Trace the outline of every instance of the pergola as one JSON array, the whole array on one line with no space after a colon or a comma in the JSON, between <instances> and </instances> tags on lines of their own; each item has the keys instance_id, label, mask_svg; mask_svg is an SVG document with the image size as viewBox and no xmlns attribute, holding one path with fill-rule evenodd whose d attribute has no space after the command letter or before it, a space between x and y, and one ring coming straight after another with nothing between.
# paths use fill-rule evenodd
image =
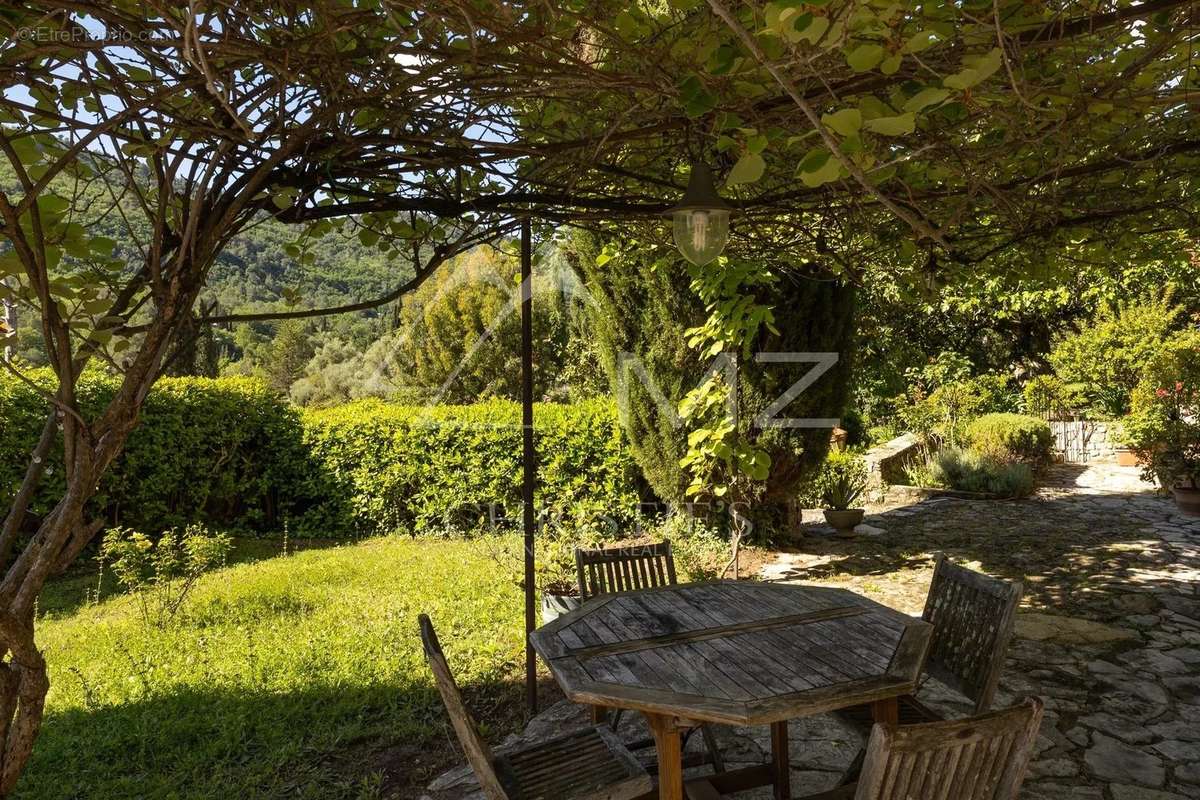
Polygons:
<instances>
[{"instance_id":1,"label":"pergola","mask_svg":"<svg viewBox=\"0 0 1200 800\"><path fill-rule=\"evenodd\" d=\"M129 435L168 350L202 324L301 318L381 307L405 295L453 255L523 228L528 244L530 218L649 239L645 224L682 193L686 168L695 161L711 164L741 217L730 234L731 251L808 275L858 282L874 264L907 281L1004 276L1055 247L1119 252L1140 236L1194 228L1197 166L1195 49L1199 12L1193 0L1046 4L1021 1L905 4L671 0L665 4L505 2L207 2L31 0L4 9L0 60L0 148L20 184L0 202L0 224L14 248L0 263L0 277L19 276L19 300L39 319L57 383L46 427L0 533L5 546L16 541L59 424L68 459L61 502L4 568L0 651L21 657L4 661L4 701L13 722L1 756L0 794L15 782L36 738L47 680L32 632L35 600L48 575L73 563L103 523L88 517L88 501ZM411 267L385 295L335 307L238 314L196 313L196 302L217 252L264 214L297 226L296 259L311 258L306 244L339 226ZM139 258L117 265L70 215L58 181L102 182L115 193L133 193L143 213ZM77 384L86 365L99 362L122 374L111 403L89 420L78 411ZM89 282L54 280L64 248L101 262ZM527 371L525 524L529 531L533 483Z\"/></svg>"}]
</instances>

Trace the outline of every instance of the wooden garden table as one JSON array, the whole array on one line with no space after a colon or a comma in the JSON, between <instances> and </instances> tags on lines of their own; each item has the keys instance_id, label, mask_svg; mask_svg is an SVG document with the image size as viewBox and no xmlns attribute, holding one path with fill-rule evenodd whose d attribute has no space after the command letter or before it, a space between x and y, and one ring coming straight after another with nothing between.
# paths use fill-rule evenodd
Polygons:
<instances>
[{"instance_id":1,"label":"wooden garden table","mask_svg":"<svg viewBox=\"0 0 1200 800\"><path fill-rule=\"evenodd\" d=\"M772 726L772 764L709 776L708 786L688 787L697 796L774 784L776 798L790 798L787 720L862 704L871 704L877 721L896 721L898 713L897 697L915 691L932 631L930 625L843 589L737 581L715 581L604 595L536 630L531 642L571 701L597 706L635 710L644 713L657 744L660 800L683 800L682 733L704 722Z\"/></svg>"}]
</instances>

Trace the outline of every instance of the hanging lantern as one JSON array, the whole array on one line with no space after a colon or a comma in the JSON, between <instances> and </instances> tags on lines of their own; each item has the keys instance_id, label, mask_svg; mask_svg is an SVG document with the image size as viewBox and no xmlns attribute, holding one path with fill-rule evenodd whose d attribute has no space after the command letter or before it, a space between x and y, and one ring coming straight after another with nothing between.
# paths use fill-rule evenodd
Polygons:
<instances>
[{"instance_id":1,"label":"hanging lantern","mask_svg":"<svg viewBox=\"0 0 1200 800\"><path fill-rule=\"evenodd\" d=\"M719 196L715 187L711 170L705 164L692 164L688 187L681 202L664 213L673 218L673 236L675 244L686 259L697 266L702 266L714 260L723 250L728 238L728 225L732 207Z\"/></svg>"}]
</instances>

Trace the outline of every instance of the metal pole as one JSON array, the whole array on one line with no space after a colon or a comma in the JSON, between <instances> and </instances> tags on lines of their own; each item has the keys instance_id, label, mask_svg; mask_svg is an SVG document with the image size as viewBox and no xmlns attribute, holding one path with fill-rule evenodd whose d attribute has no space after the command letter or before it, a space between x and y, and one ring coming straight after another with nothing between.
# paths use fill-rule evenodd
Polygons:
<instances>
[{"instance_id":1,"label":"metal pole","mask_svg":"<svg viewBox=\"0 0 1200 800\"><path fill-rule=\"evenodd\" d=\"M528 706L531 717L537 713L537 692L536 657L529 637L536 626L535 605L535 526L534 491L537 470L533 423L532 303L531 266L531 220L526 216L521 225L521 352L522 374L523 483L523 501L525 613L526 681Z\"/></svg>"}]
</instances>

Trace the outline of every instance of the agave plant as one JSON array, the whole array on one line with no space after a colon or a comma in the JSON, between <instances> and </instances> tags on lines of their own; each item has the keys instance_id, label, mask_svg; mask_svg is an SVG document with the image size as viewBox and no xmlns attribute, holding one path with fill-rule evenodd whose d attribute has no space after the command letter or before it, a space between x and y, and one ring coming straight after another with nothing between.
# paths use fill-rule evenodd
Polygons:
<instances>
[{"instance_id":1,"label":"agave plant","mask_svg":"<svg viewBox=\"0 0 1200 800\"><path fill-rule=\"evenodd\" d=\"M831 509L838 510L846 510L853 506L866 489L866 479L859 475L845 473L838 476L829 483L823 493L823 499L826 506Z\"/></svg>"}]
</instances>

